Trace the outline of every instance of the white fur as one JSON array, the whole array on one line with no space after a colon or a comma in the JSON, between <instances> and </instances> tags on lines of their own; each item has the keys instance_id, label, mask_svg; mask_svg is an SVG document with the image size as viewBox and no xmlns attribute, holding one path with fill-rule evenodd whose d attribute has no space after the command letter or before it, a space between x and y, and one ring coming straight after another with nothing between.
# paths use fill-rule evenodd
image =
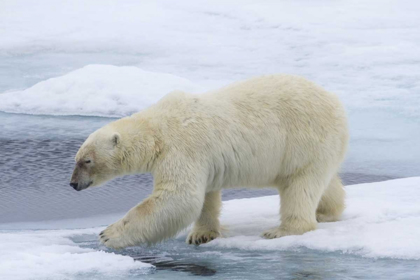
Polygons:
<instances>
[{"instance_id":1,"label":"white fur","mask_svg":"<svg viewBox=\"0 0 420 280\"><path fill-rule=\"evenodd\" d=\"M156 104L144 111L114 122L92 134L77 155L79 159L92 152L101 158L112 157L115 176L149 172L154 176L154 189L152 195L127 213L121 220L110 226L101 234L101 241L108 247L119 248L145 243L151 244L173 236L193 222L196 222L186 242L196 244L205 243L220 235L219 215L221 206L220 189L234 187L277 187L281 197L281 225L264 233L263 237L272 238L295 234L302 234L316 228L317 221L336 221L344 208L344 191L337 173L346 151L348 140L348 131L345 111L335 95L300 77L284 75L272 75L252 79L201 95L193 95L181 92L170 93ZM104 147L117 132L120 141L114 148Z\"/></svg>"}]
</instances>

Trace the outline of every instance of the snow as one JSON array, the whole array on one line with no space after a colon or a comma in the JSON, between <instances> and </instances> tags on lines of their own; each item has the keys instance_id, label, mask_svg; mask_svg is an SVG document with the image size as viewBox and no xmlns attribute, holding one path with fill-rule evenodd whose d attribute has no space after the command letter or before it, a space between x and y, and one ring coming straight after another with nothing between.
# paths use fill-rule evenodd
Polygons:
<instances>
[{"instance_id":1,"label":"snow","mask_svg":"<svg viewBox=\"0 0 420 280\"><path fill-rule=\"evenodd\" d=\"M297 1L176 1L99 1L52 1L5 0L0 2L0 57L7 66L11 58L26 58L17 64L12 64L1 73L5 77L10 75L10 80L40 78L39 82L74 70L73 75L60 77L56 80L40 84L12 98L13 92L0 96L1 110L45 114L60 114L113 115L126 114L150 102L150 97L155 91L143 92L141 83L132 79L139 71L124 69L109 71L104 69L97 72L107 75L98 78L92 69L79 69L87 64L108 62L114 65L132 65L148 71L173 74L187 79L207 89L250 77L270 73L290 73L304 76L339 94L350 111L363 109L388 110L394 114L417 119L420 115L420 53L417 46L420 39L420 2L411 0ZM73 100L83 95L85 82L88 89L98 94L89 94L87 102ZM136 86L139 96L132 105L126 102L133 93ZM80 93L76 94L68 87L73 83L82 86ZM172 90L180 84L170 82L163 90ZM44 68L34 70L33 59ZM91 74L97 83L87 81ZM162 93L156 89L155 101ZM107 89L100 85L111 85L113 90ZM13 90L10 85L5 91ZM27 98L36 103L30 104ZM69 60L62 59L65 54ZM168 82L163 78L161 84Z\"/></svg>"},{"instance_id":2,"label":"snow","mask_svg":"<svg viewBox=\"0 0 420 280\"><path fill-rule=\"evenodd\" d=\"M150 106L170 91L177 90L192 92L199 90L197 86L185 79L168 74L149 72L133 66L120 67L109 65L89 65L81 69L76 70L58 78L52 78L37 84L26 90L15 92L9 92L1 96L0 110L15 113L60 115L115 116L119 117L132 114Z\"/></svg>"},{"instance_id":3,"label":"snow","mask_svg":"<svg viewBox=\"0 0 420 280\"><path fill-rule=\"evenodd\" d=\"M68 237L77 234L91 234L97 231L96 229L88 229L84 230L64 230L11 232L5 231L0 232L1 239L0 244L0 278L12 280L23 279L71 279L77 276L82 276L94 272L100 275L113 276L120 276L130 272L137 271L138 274L144 274L150 272L153 266L134 260L128 256L124 256L113 253L108 253L87 248L82 248L77 245Z\"/></svg>"},{"instance_id":4,"label":"snow","mask_svg":"<svg viewBox=\"0 0 420 280\"><path fill-rule=\"evenodd\" d=\"M222 237L202 246L201 250L218 248L228 254L230 250L235 249L250 251L265 251L282 250L297 250L304 248L322 251L356 255L369 258L389 258L420 261L420 205L417 200L420 195L420 176L374 183L347 186L347 207L340 221L332 223L320 223L317 230L298 236L289 236L271 240L260 238L262 231L278 225L279 196L272 196L224 201L221 222L225 229ZM18 279L50 277L56 279L82 275L93 271L102 275L123 275L137 270L138 274L150 272L151 266L137 261L135 262L129 257L94 249L80 247L84 240L96 240L96 236L104 228L97 225L113 223L120 214L107 217L94 217L71 221L66 220L47 223L33 223L26 225L2 224L0 232L0 279ZM186 232L177 237L183 242ZM65 227L81 227L81 229L61 229ZM51 230L55 227L60 229ZM77 239L78 243L73 242Z\"/></svg>"},{"instance_id":5,"label":"snow","mask_svg":"<svg viewBox=\"0 0 420 280\"><path fill-rule=\"evenodd\" d=\"M225 233L225 238L220 238L204 246L228 248L237 248L247 250L293 250L302 247L317 250L359 255L364 257L377 258L388 258L420 260L420 205L418 201L420 194L420 177L415 177L381 182L346 186L347 196L346 203L347 207L340 221L332 223L320 223L317 230L298 236L289 236L271 240L262 239L259 235L265 230L278 225L279 196L274 196L235 200L224 202L221 220L222 224L226 225L229 231Z\"/></svg>"}]
</instances>

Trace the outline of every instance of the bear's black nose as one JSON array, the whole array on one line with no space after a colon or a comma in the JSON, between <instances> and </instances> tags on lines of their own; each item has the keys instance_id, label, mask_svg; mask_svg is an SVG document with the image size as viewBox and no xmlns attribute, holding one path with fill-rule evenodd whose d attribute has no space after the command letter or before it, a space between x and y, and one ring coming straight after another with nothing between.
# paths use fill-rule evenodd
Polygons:
<instances>
[{"instance_id":1,"label":"bear's black nose","mask_svg":"<svg viewBox=\"0 0 420 280\"><path fill-rule=\"evenodd\" d=\"M78 184L79 183L70 183L70 186L74 188L76 190L77 190Z\"/></svg>"}]
</instances>

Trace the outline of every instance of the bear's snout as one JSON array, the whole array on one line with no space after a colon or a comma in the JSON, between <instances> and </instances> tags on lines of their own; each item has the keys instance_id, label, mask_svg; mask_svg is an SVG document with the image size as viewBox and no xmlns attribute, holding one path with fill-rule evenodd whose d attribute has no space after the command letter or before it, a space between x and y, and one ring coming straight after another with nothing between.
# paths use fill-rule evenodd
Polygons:
<instances>
[{"instance_id":1,"label":"bear's snout","mask_svg":"<svg viewBox=\"0 0 420 280\"><path fill-rule=\"evenodd\" d=\"M80 190L79 187L79 171L77 167L77 165L73 172L70 183L70 186L73 187L74 190L78 191Z\"/></svg>"},{"instance_id":2,"label":"bear's snout","mask_svg":"<svg viewBox=\"0 0 420 280\"><path fill-rule=\"evenodd\" d=\"M78 187L78 183L72 182L70 182L70 186L74 188L75 190L79 191Z\"/></svg>"},{"instance_id":3,"label":"bear's snout","mask_svg":"<svg viewBox=\"0 0 420 280\"><path fill-rule=\"evenodd\" d=\"M85 189L92 185L93 181L90 181L86 183L80 183L72 181L70 182L70 186L74 188L76 191L80 191Z\"/></svg>"},{"instance_id":4,"label":"bear's snout","mask_svg":"<svg viewBox=\"0 0 420 280\"><path fill-rule=\"evenodd\" d=\"M76 166L74 170L70 181L70 185L74 190L79 191L83 190L87 188L92 185L93 182L90 177L87 171L80 167L80 164L76 164Z\"/></svg>"}]
</instances>

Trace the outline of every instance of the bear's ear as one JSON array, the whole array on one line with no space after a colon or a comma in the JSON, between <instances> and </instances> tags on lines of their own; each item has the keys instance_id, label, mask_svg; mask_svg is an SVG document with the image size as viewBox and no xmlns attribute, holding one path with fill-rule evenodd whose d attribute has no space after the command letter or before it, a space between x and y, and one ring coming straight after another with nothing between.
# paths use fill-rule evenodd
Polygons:
<instances>
[{"instance_id":1,"label":"bear's ear","mask_svg":"<svg viewBox=\"0 0 420 280\"><path fill-rule=\"evenodd\" d=\"M111 140L112 138L112 143L113 147L117 146L120 142L121 141L121 137L119 133L118 134L117 132L113 134Z\"/></svg>"}]
</instances>

